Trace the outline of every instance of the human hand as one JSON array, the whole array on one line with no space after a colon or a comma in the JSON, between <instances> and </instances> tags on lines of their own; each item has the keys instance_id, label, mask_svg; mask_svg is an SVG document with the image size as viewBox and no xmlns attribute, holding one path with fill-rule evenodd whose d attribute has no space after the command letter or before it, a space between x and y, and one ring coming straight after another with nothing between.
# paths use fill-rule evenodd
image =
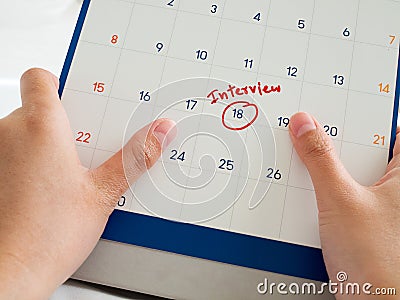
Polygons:
<instances>
[{"instance_id":1,"label":"human hand","mask_svg":"<svg viewBox=\"0 0 400 300\"><path fill-rule=\"evenodd\" d=\"M333 145L330 139L315 119L305 113L298 113L291 118L289 132L295 148L297 152L309 171L315 189L319 213L319 226L322 249L328 273L332 281L336 281L336 274L341 271L345 271L348 275L349 281L359 284L370 283L375 287L393 287L400 291L400 131L397 132L397 140L394 150L394 156L387 168L386 173L377 183L368 187L358 184L347 172L337 156ZM336 299L347 299L352 296L338 295ZM375 296L381 300L385 296Z\"/></svg>"},{"instance_id":2,"label":"human hand","mask_svg":"<svg viewBox=\"0 0 400 300\"><path fill-rule=\"evenodd\" d=\"M123 149L98 168L94 170L88 170L81 165L76 150L67 116L58 97L58 78L44 70L34 69L23 74L21 82L22 107L0 121L0 299L45 299L81 265L94 248L102 233L109 217L121 196L136 179L156 162L162 150L176 134L175 122L167 119L158 120L137 132Z\"/></svg>"}]
</instances>

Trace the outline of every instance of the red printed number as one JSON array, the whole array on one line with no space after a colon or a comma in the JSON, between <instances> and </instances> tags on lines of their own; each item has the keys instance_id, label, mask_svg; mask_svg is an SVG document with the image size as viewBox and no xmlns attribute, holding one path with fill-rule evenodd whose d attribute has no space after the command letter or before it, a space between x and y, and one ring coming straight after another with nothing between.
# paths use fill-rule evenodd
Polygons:
<instances>
[{"instance_id":1,"label":"red printed number","mask_svg":"<svg viewBox=\"0 0 400 300\"><path fill-rule=\"evenodd\" d=\"M113 44L117 44L118 42L119 36L117 35L113 35L111 39L111 43Z\"/></svg>"},{"instance_id":2,"label":"red printed number","mask_svg":"<svg viewBox=\"0 0 400 300\"><path fill-rule=\"evenodd\" d=\"M105 83L104 83L97 82L93 84L93 88L94 86L93 90L94 92L103 93L105 90Z\"/></svg>"},{"instance_id":3,"label":"red printed number","mask_svg":"<svg viewBox=\"0 0 400 300\"><path fill-rule=\"evenodd\" d=\"M78 137L76 139L77 142L88 144L90 143L91 134L90 133L78 132Z\"/></svg>"},{"instance_id":4,"label":"red printed number","mask_svg":"<svg viewBox=\"0 0 400 300\"><path fill-rule=\"evenodd\" d=\"M385 144L385 136L382 136L378 134L376 134L375 133L374 138L373 144L376 145L380 145L384 146Z\"/></svg>"}]
</instances>

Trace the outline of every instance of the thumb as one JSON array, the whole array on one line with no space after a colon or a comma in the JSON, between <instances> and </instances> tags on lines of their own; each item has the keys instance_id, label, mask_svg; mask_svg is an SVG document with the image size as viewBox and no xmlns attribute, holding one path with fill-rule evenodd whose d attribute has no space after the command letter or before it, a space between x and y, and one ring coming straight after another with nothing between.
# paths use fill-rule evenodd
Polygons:
<instances>
[{"instance_id":1,"label":"thumb","mask_svg":"<svg viewBox=\"0 0 400 300\"><path fill-rule=\"evenodd\" d=\"M111 213L119 199L126 191L139 177L156 163L162 152L176 136L176 123L168 119L159 119L148 125L136 132L124 147L117 153L96 169L89 171L94 184L99 192L100 201L105 204Z\"/></svg>"},{"instance_id":2,"label":"thumb","mask_svg":"<svg viewBox=\"0 0 400 300\"><path fill-rule=\"evenodd\" d=\"M289 129L290 135L295 148L299 156L307 168L312 180L316 194L318 199L333 199L332 195L337 195L338 192L345 193L350 190L348 189L356 183L345 169L337 155L332 141L317 121L313 117L306 113L300 112L291 117Z\"/></svg>"},{"instance_id":3,"label":"thumb","mask_svg":"<svg viewBox=\"0 0 400 300\"><path fill-rule=\"evenodd\" d=\"M60 105L58 93L59 82L57 77L51 73L47 71L42 69L35 68L27 71L23 74L20 81L21 97L23 107L30 106L37 108L45 108L50 107L54 105Z\"/></svg>"}]
</instances>

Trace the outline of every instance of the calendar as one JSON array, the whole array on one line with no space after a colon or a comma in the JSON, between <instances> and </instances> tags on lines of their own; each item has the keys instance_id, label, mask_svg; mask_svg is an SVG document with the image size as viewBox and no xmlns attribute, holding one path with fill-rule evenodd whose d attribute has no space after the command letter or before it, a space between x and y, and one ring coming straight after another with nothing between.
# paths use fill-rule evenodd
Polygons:
<instances>
[{"instance_id":1,"label":"calendar","mask_svg":"<svg viewBox=\"0 0 400 300\"><path fill-rule=\"evenodd\" d=\"M386 0L243 0L85 0L61 78L60 96L70 120L82 165L95 169L120 149L137 130L159 118L169 118L177 122L177 137L165 150L156 165L139 179L120 200L104 234L106 239L258 269L321 280L326 278L320 247L317 205L310 176L294 150L288 134L290 116L299 111L307 111L315 116L332 139L337 152L347 169L359 183L371 185L383 175L393 147L396 128L399 96L397 84L400 30L400 1Z\"/></svg>"}]
</instances>

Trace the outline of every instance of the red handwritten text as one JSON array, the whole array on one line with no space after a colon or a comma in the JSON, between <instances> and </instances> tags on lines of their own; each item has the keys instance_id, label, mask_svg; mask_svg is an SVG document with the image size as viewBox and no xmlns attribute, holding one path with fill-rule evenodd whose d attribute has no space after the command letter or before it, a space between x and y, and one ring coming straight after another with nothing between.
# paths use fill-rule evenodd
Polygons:
<instances>
[{"instance_id":1,"label":"red handwritten text","mask_svg":"<svg viewBox=\"0 0 400 300\"><path fill-rule=\"evenodd\" d=\"M244 130L245 129L252 125L257 119L259 114L259 110L257 106L246 101L237 101L228 105L224 110L222 116L222 122L224 127L231 130L236 131ZM237 127L232 126L227 124L226 120L226 116L227 112L233 107L249 108L253 108L255 113L254 112L254 117L250 120L246 120L247 122L241 126Z\"/></svg>"},{"instance_id":2,"label":"red handwritten text","mask_svg":"<svg viewBox=\"0 0 400 300\"><path fill-rule=\"evenodd\" d=\"M249 95L254 94L252 95L258 94L261 96L272 93L281 93L281 85L275 86L262 85L261 82L258 82L257 85L241 87L237 87L233 85L228 84L228 89L225 91L220 91L217 89L212 90L206 97L212 99L211 104L215 104L219 100L228 100L237 96Z\"/></svg>"}]
</instances>

